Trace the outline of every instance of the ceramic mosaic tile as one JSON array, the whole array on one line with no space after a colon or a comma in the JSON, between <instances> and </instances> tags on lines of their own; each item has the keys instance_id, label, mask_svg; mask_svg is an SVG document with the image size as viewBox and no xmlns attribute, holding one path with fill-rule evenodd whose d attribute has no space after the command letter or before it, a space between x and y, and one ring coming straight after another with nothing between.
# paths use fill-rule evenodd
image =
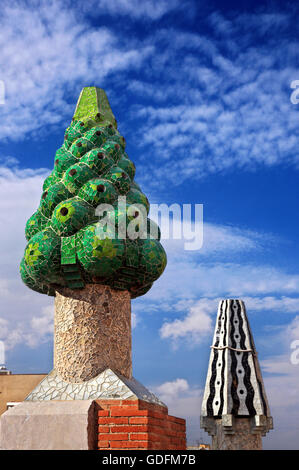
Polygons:
<instances>
[{"instance_id":1,"label":"ceramic mosaic tile","mask_svg":"<svg viewBox=\"0 0 299 470\"><path fill-rule=\"evenodd\" d=\"M141 399L148 402L164 406L167 406L162 402L152 393L134 378L128 379L118 374L114 373L111 369L107 369L93 379L80 384L66 382L60 377L54 369L41 382L26 398L25 401L63 400L78 400L101 399Z\"/></svg>"},{"instance_id":2,"label":"ceramic mosaic tile","mask_svg":"<svg viewBox=\"0 0 299 470\"><path fill-rule=\"evenodd\" d=\"M243 301L236 299L228 299L220 302L211 352L208 374L202 408L202 416L219 416L230 414L238 416L270 415L269 408L255 348L252 335Z\"/></svg>"},{"instance_id":3,"label":"ceramic mosaic tile","mask_svg":"<svg viewBox=\"0 0 299 470\"><path fill-rule=\"evenodd\" d=\"M128 290L133 298L142 295L149 290L153 283L162 273L166 265L166 254L160 242L160 233L158 227L154 236L151 229L155 224L146 217L149 211L149 201L135 181L135 166L125 151L126 140L118 133L116 121L104 90L94 87L86 87L81 92L72 122L66 130L63 145L57 150L54 160L54 169L44 182L39 208L27 221L25 232L28 243L20 268L22 279L27 286L41 293L53 295L58 287L65 286L74 289L83 288L86 283L99 283L107 285L115 289ZM104 216L98 213L98 207L102 204L110 204ZM119 205L119 197L126 197L126 202L123 206ZM103 230L103 221L106 216L107 222ZM75 264L77 269L67 269Z\"/></svg>"},{"instance_id":4,"label":"ceramic mosaic tile","mask_svg":"<svg viewBox=\"0 0 299 470\"><path fill-rule=\"evenodd\" d=\"M240 450L261 449L261 435L265 435L273 426L273 420L271 416L257 354L245 307L244 301L237 299L228 299L220 301L219 305L206 382L201 411L201 427L213 437L212 444L212 450Z\"/></svg>"}]
</instances>

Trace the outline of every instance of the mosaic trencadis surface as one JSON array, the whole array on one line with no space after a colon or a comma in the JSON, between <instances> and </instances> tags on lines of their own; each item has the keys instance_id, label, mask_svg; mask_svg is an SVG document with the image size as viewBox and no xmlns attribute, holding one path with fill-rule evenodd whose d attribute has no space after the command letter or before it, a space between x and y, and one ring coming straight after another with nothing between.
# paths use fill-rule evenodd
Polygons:
<instances>
[{"instance_id":1,"label":"mosaic trencadis surface","mask_svg":"<svg viewBox=\"0 0 299 470\"><path fill-rule=\"evenodd\" d=\"M83 288L88 283L99 283L108 285L115 289L128 290L133 298L145 294L151 287L153 283L162 273L166 265L166 254L160 242L160 229L147 217L149 210L149 201L135 181L135 166L125 151L125 140L117 130L117 124L104 90L94 87L87 87L82 90L71 124L66 130L63 145L57 150L54 161L54 169L44 181L40 204L36 212L27 221L25 232L28 243L19 269L23 281L30 289L53 296L58 285L74 289Z\"/></svg>"}]
</instances>

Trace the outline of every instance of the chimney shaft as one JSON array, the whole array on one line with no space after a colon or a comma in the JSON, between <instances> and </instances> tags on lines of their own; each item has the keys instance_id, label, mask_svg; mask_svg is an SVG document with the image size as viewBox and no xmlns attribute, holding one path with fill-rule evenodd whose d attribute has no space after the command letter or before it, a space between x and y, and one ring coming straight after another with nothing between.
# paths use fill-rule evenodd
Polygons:
<instances>
[{"instance_id":1,"label":"chimney shaft","mask_svg":"<svg viewBox=\"0 0 299 470\"><path fill-rule=\"evenodd\" d=\"M244 449L261 448L261 436L266 434L269 430L273 428L273 424L267 399L252 334L249 324L243 300L233 299L220 300L209 364L201 414L201 425L213 438L213 449Z\"/></svg>"}]
</instances>

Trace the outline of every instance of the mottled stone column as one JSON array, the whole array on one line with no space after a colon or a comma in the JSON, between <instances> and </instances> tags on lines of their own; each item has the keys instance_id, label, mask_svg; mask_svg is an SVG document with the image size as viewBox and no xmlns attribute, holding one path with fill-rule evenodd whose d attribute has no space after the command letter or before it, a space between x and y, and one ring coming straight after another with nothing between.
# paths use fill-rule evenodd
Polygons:
<instances>
[{"instance_id":1,"label":"mottled stone column","mask_svg":"<svg viewBox=\"0 0 299 470\"><path fill-rule=\"evenodd\" d=\"M114 290L107 286L96 284L89 284L83 289L77 290L62 288L56 291L55 303L54 340L54 368L65 381L80 383L87 381L95 377L108 367L128 378L132 378L131 339L131 307L130 294L126 291Z\"/></svg>"},{"instance_id":2,"label":"mottled stone column","mask_svg":"<svg viewBox=\"0 0 299 470\"><path fill-rule=\"evenodd\" d=\"M212 437L212 450L262 450L262 437L268 431L266 422L264 428L257 426L254 418L243 417L244 418L227 415L219 419L205 418L201 418L202 426Z\"/></svg>"}]
</instances>

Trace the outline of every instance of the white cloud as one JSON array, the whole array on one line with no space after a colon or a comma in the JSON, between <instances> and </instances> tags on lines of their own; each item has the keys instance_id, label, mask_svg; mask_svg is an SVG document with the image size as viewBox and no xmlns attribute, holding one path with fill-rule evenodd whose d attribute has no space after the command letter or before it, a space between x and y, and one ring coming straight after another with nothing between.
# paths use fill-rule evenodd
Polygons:
<instances>
[{"instance_id":1,"label":"white cloud","mask_svg":"<svg viewBox=\"0 0 299 470\"><path fill-rule=\"evenodd\" d=\"M42 185L45 178L49 173L49 170L43 169L31 170L33 169L26 169L22 170L17 167L9 168L1 165L0 170L0 224L7 229L1 231L1 245L0 249L1 255L1 271L3 282L6 282L5 279L10 279L12 270L15 278L19 263L23 255L23 251L26 245L25 234L25 225L28 219L35 211L38 207L42 191Z\"/></svg>"},{"instance_id":2,"label":"white cloud","mask_svg":"<svg viewBox=\"0 0 299 470\"><path fill-rule=\"evenodd\" d=\"M198 340L210 333L211 324L210 315L217 311L217 300L206 299L196 303L198 298L208 295L215 299L215 291L220 295L225 292L250 293L260 285L259 291L267 291L272 287L286 291L288 286L291 291L298 288L299 282L296 276L287 276L271 268L253 268L234 264L218 263L210 264L204 256L209 255L221 256L222 252L239 253L259 249L270 238L251 231L206 223L205 228L206 235L203 250L195 255L191 252L183 252L181 240L164 242L169 258L168 266L165 273L149 293L138 301L134 301L134 311L132 317L132 324L135 328L140 318L140 305L159 310L163 307L167 311L183 312L187 318L170 319L164 322L163 330L163 338L183 338L188 334ZM0 253L1 259L0 277L1 305L0 317L6 322L5 335L8 350L23 342L32 347L47 339L52 330L52 298L31 291L22 284L18 269L26 244L24 229L27 220L37 208L41 194L42 183L49 171L45 169L19 169L14 159L10 158L5 161L11 163L12 167L0 166L0 224L6 228L1 233ZM285 298L282 307L294 311L295 305L291 299ZM178 281L178 272L183 272L184 276ZM273 298L269 297L266 302L278 302Z\"/></svg>"},{"instance_id":3,"label":"white cloud","mask_svg":"<svg viewBox=\"0 0 299 470\"><path fill-rule=\"evenodd\" d=\"M135 312L132 312L131 317L131 321L132 329L135 329L137 325L138 324L140 319L139 318Z\"/></svg>"},{"instance_id":4,"label":"white cloud","mask_svg":"<svg viewBox=\"0 0 299 470\"><path fill-rule=\"evenodd\" d=\"M0 318L0 340L3 340L7 335L8 331L7 324L8 326L8 321L6 319L2 318Z\"/></svg>"},{"instance_id":5,"label":"white cloud","mask_svg":"<svg viewBox=\"0 0 299 470\"><path fill-rule=\"evenodd\" d=\"M193 258L193 260L209 256L210 258L214 255L218 257L230 254L230 259L239 253L249 253L249 252L263 249L269 250L278 240L272 234L264 234L237 227L228 226L217 224L213 224L206 221L195 221L191 228L190 220L182 218L174 218L173 221L164 217L160 221L150 213L149 216L159 224L161 231L161 241L167 253L171 256L179 256L180 260ZM195 240L201 241L201 232L202 234L202 246L195 243ZM189 250L188 243L191 243L192 250Z\"/></svg>"},{"instance_id":6,"label":"white cloud","mask_svg":"<svg viewBox=\"0 0 299 470\"><path fill-rule=\"evenodd\" d=\"M149 185L161 187L161 180L179 184L185 180L194 181L212 173L243 169L288 164L298 168L297 144L298 116L297 108L289 102L289 84L298 75L294 67L297 51L292 39L281 40L278 34L267 37L269 31L285 29L292 19L290 15L236 15L232 20L215 13L209 20L215 31L215 38L171 29L144 32L143 42L131 35L119 37L118 21L112 28L93 26L84 12L83 3L77 8L70 2L35 2L35 9L22 2L3 2L0 21L1 35L0 80L4 80L6 103L1 108L0 138L20 141L26 136L48 132L71 115L74 106L69 104L69 95L78 95L82 85L95 84L108 89L113 101L121 100L128 89L142 105L132 107L130 99L126 103L137 145L143 146L144 181ZM279 267L236 260L235 256L259 250L273 238L243 229L205 223L204 247L198 254L182 252L182 242L164 241L170 260L165 272L146 296L134 301L133 326L137 322L140 310L166 311L169 317L162 320L162 338L200 341L210 335L220 297L242 297L248 309L260 312L282 312L298 314L296 295L299 287L299 274L291 274ZM3 158L0 173L0 224L5 228L0 235L0 291L1 295L0 332L8 350L19 344L35 347L51 336L53 299L30 291L19 279L18 266L25 246L24 229L26 220L36 209L47 170L18 170L14 156ZM298 433L298 368L290 364L288 353L263 360L266 387L277 425L276 446L288 445ZM158 386L173 415L188 417L190 427L194 421L195 409L200 410L201 392L198 387L191 388L183 377ZM154 2L103 1L92 8L95 15L106 13L116 16L127 15L134 19L157 20L177 7L178 2L161 1L153 8ZM280 327L275 341L286 348L298 334L298 315L288 326ZM262 38L257 49L253 32ZM229 252L233 259L223 261L225 252ZM109 89L109 80L114 80L115 89ZM195 425L199 428L199 410ZM144 106L144 97L151 103Z\"/></svg>"},{"instance_id":7,"label":"white cloud","mask_svg":"<svg viewBox=\"0 0 299 470\"><path fill-rule=\"evenodd\" d=\"M106 12L115 16L120 15L127 15L135 19L144 19L157 20L166 14L176 9L180 6L180 2L177 0L148 0L141 2L137 0L102 0L95 2L91 2L96 6L100 8L102 12ZM90 6L87 8L90 9Z\"/></svg>"},{"instance_id":8,"label":"white cloud","mask_svg":"<svg viewBox=\"0 0 299 470\"><path fill-rule=\"evenodd\" d=\"M268 357L260 362L264 379L265 387L270 407L271 414L274 420L274 430L271 430L263 439L263 449L294 449L298 448L299 424L299 397L298 393L299 385L299 365L295 365L291 364L290 357L291 349L290 352ZM199 419L203 394L203 390L196 386L191 387L186 379L182 378L177 379L154 386L148 387L168 406L170 414L186 419L187 423L188 440L189 444L199 442L197 441L210 443L210 437L200 429ZM290 325L286 325L283 332L287 339ZM281 333L278 334L280 343L282 339ZM295 324L298 326L298 317ZM276 344L276 339L274 335L273 339Z\"/></svg>"},{"instance_id":9,"label":"white cloud","mask_svg":"<svg viewBox=\"0 0 299 470\"><path fill-rule=\"evenodd\" d=\"M105 27L92 27L79 8L77 11L73 4L65 4L59 1L46 2L42 1L36 7L17 2L3 4L0 21L1 31L0 47L2 52L0 59L1 79L5 86L5 103L1 108L1 120L0 137L19 141L26 135L36 131L40 132L63 121L73 113L74 103L69 105L67 99L70 90L75 90L78 97L82 87L82 82L86 86L95 83L103 86L108 75L113 72L128 71L132 68L137 69L152 50L152 46L130 45L130 40L119 41L117 35Z\"/></svg>"},{"instance_id":10,"label":"white cloud","mask_svg":"<svg viewBox=\"0 0 299 470\"><path fill-rule=\"evenodd\" d=\"M27 220L37 208L42 190L42 184L49 171L45 169L26 169L22 170L15 166L11 168L0 166L0 224L6 230L1 230L0 239L0 256L1 260L0 271L0 289L1 297L0 316L1 326L0 335L5 344L6 350L12 349L18 344L25 344L31 347L35 347L47 338L47 334L51 331L51 321L53 325L53 301L50 297L36 293L30 290L22 283L19 273L19 266L26 244L24 232ZM16 162L9 159L14 165Z\"/></svg>"},{"instance_id":11,"label":"white cloud","mask_svg":"<svg viewBox=\"0 0 299 470\"><path fill-rule=\"evenodd\" d=\"M43 308L42 311L42 315L40 316L34 316L31 320L31 325L33 330L37 335L37 339L43 338L48 336L48 334L51 339L53 337L54 327L54 321L53 323L54 315L54 308L53 304Z\"/></svg>"},{"instance_id":12,"label":"white cloud","mask_svg":"<svg viewBox=\"0 0 299 470\"><path fill-rule=\"evenodd\" d=\"M178 378L174 381L170 382L166 382L156 387L157 392L158 392L160 397L164 397L161 399L164 400L166 396L168 399L169 397L173 398L173 396L177 397L176 396L181 393L184 393L189 390L189 386L187 381L186 380L181 378Z\"/></svg>"},{"instance_id":13,"label":"white cloud","mask_svg":"<svg viewBox=\"0 0 299 470\"><path fill-rule=\"evenodd\" d=\"M40 301L36 303L35 295L22 295L22 286L18 286L14 293L22 297L19 302L14 301L11 297L3 299L3 305L0 314L3 315L3 308L9 303L12 316L9 320L0 317L0 339L4 342L5 351L9 351L15 348L15 346L22 344L31 348L35 348L44 342L52 340L54 327L54 315L53 300L51 305L46 305L50 301L47 299L39 299ZM17 311L21 302L23 310ZM28 310L30 306L31 304L31 310Z\"/></svg>"},{"instance_id":14,"label":"white cloud","mask_svg":"<svg viewBox=\"0 0 299 470\"><path fill-rule=\"evenodd\" d=\"M143 159L151 170L144 174L144 183L159 187L161 178L170 180L173 185L179 185L184 181L198 180L212 173L224 173L234 169L253 170L261 166L270 167L281 164L298 166L296 147L298 140L298 115L296 107L289 103L291 81L296 77L297 72L293 65L296 59L292 40L279 42L279 35L276 36L275 49L267 36L263 37L258 49L255 45L255 34L264 35L268 29L285 26L292 21L291 15L261 14L236 16L233 21L227 20L218 13L211 16L212 22L217 25L215 38L170 29L156 32L154 44L163 43L167 54L153 68L165 76L165 80L159 80L159 88L145 77L129 84L129 90L141 97L151 97L151 103L146 106L142 105L132 110L132 123L135 116L140 117L144 124L136 133L136 143L142 147ZM226 34L216 35L222 29Z\"/></svg>"},{"instance_id":15,"label":"white cloud","mask_svg":"<svg viewBox=\"0 0 299 470\"><path fill-rule=\"evenodd\" d=\"M63 122L73 113L73 104L69 104L69 95L77 96L83 84L96 84L107 88L112 105L117 101L128 107L128 114L133 120L123 125L136 129L130 140L135 139L136 147L141 146L145 168L143 180L152 186L160 186L162 176L176 185L186 180L197 180L211 173L224 173L233 169L251 170L261 165L270 166L282 164L298 166L297 147L298 114L295 106L290 103L288 89L297 72L293 65L296 59L296 52L292 40L280 42L277 34L275 48L267 35L267 31L285 27L293 19L291 14L258 13L254 15L236 15L232 20L216 12L206 19L214 28L211 35L196 34L173 28L149 30L141 41L131 34L120 36L117 27L96 27L91 25L89 15L100 16L107 13L113 16L128 15L135 19L157 19L169 12L184 6L178 1L140 2L133 0L118 0L94 2L90 5L83 4L63 3L57 0L52 2L39 2L37 9L18 2L4 3L0 23L2 34L0 66L1 76L6 88L6 102L2 109L0 137L18 140L35 131L40 133ZM137 106L124 101L124 89L129 90L142 102ZM263 38L258 49L255 44L253 31ZM144 97L151 99L151 104L143 104ZM110 90L108 77L115 87Z\"/></svg>"},{"instance_id":16,"label":"white cloud","mask_svg":"<svg viewBox=\"0 0 299 470\"><path fill-rule=\"evenodd\" d=\"M204 339L208 337L212 337L212 333L215 326L215 319L219 303L221 297L215 298L203 298L199 300L182 300L173 305L174 312L183 312L183 316L180 318L165 320L160 330L160 336L164 339L170 339L177 348L179 344L177 339L184 339L190 344L197 345ZM255 297L241 296L248 312L256 312L267 313L271 312L286 313L299 313L299 299L297 298L283 296L279 298L271 296L259 297ZM279 344L283 344L287 338L288 346L293 339L299 339L299 316L296 316L287 327L275 328L284 332L280 334ZM240 298L240 296L235 297Z\"/></svg>"},{"instance_id":17,"label":"white cloud","mask_svg":"<svg viewBox=\"0 0 299 470\"><path fill-rule=\"evenodd\" d=\"M267 396L269 401L270 409L274 422L274 430L270 432L265 441L265 449L297 449L299 444L299 396L298 392L299 388L299 365L293 365L290 360L291 349L289 354L283 354L269 357L261 362Z\"/></svg>"},{"instance_id":18,"label":"white cloud","mask_svg":"<svg viewBox=\"0 0 299 470\"><path fill-rule=\"evenodd\" d=\"M261 367L264 379L265 387L269 403L271 414L274 420L274 430L271 431L264 440L264 449L297 449L299 445L299 396L298 392L299 388L299 364L293 364L290 357L295 350L291 348L291 344L294 339L299 340L299 315L291 320L291 321L277 329L273 330L274 332L268 339L268 343L275 345L275 352L270 355L261 361Z\"/></svg>"},{"instance_id":19,"label":"white cloud","mask_svg":"<svg viewBox=\"0 0 299 470\"><path fill-rule=\"evenodd\" d=\"M210 334L213 327L212 317L216 314L218 301L221 297L242 296L248 309L259 311L283 311L293 313L298 312L297 299L285 295L279 298L275 295L264 295L273 292L296 293L299 286L299 276L289 275L269 266L251 266L247 264L204 262L200 251L197 257L193 252L183 252L181 239L177 244L172 241L165 241L169 262L165 273L146 296L135 302L132 320L133 328L137 323L139 310L138 305L147 305L151 309L179 312L183 315L179 318L165 320L161 329L161 337L175 340L186 337L196 343ZM49 170L21 170L16 167L12 168L2 167L0 171L0 209L2 225L6 227L1 236L2 281L0 285L2 289L2 299L1 316L10 322L10 332L7 342L10 348L23 341L32 346L43 340L51 330L52 307L48 307L53 301L45 296L32 292L21 283L18 272L18 267L25 246L24 229L26 221L36 208L41 194L42 181ZM202 255L217 254L218 258L222 252L241 253L252 250L259 250L268 237L251 231L210 224L205 224L206 236ZM185 273L178 279L178 272Z\"/></svg>"},{"instance_id":20,"label":"white cloud","mask_svg":"<svg viewBox=\"0 0 299 470\"><path fill-rule=\"evenodd\" d=\"M286 331L286 337L288 341L297 340L299 340L299 316L296 316L291 323L287 326ZM298 308L297 311L298 313Z\"/></svg>"},{"instance_id":21,"label":"white cloud","mask_svg":"<svg viewBox=\"0 0 299 470\"><path fill-rule=\"evenodd\" d=\"M174 416L186 419L187 441L189 446L190 445L200 442L210 443L210 438L204 431L200 429L200 414L203 392L199 387L191 386L185 378L178 378L177 379L154 386L149 386L150 389L167 405L169 413Z\"/></svg>"},{"instance_id":22,"label":"white cloud","mask_svg":"<svg viewBox=\"0 0 299 470\"><path fill-rule=\"evenodd\" d=\"M191 299L195 301L199 298L205 297L214 298L217 296L225 298L241 298L245 296L254 296L258 297L267 296L296 295L299 287L299 275L295 274L289 274L281 269L261 264L259 265L247 262L242 263L214 262L195 260L190 256L188 259L184 258L181 261L175 257L169 259L168 264L161 278L156 282L151 290L143 299L149 303L157 302L158 304L165 303L172 305L182 299Z\"/></svg>"},{"instance_id":23,"label":"white cloud","mask_svg":"<svg viewBox=\"0 0 299 470\"><path fill-rule=\"evenodd\" d=\"M283 313L299 313L299 299L296 297L289 297L283 296L279 298L273 296L257 297L249 297L243 296L242 299L245 303L248 309L255 311L277 311Z\"/></svg>"},{"instance_id":24,"label":"white cloud","mask_svg":"<svg viewBox=\"0 0 299 470\"><path fill-rule=\"evenodd\" d=\"M185 251L183 246L184 240L162 240L168 256L168 263L162 277L157 280L151 290L143 297L134 301L134 310L139 313L146 311L158 315L160 311L167 312L167 318L163 318L160 334L163 339L170 339L175 348L179 346L179 341L185 341L189 344L199 344L210 335L213 328L219 300L226 298L243 298L249 312L254 311L261 315L272 312L293 314L299 312L298 301L299 276L296 272L291 274L278 267L263 263L261 256L258 263L250 261L250 253L265 253L277 248L277 244L286 242L270 234L256 232L228 226L222 226L204 222L204 241L202 249L195 252ZM179 221L174 218L174 226Z\"/></svg>"},{"instance_id":25,"label":"white cloud","mask_svg":"<svg viewBox=\"0 0 299 470\"><path fill-rule=\"evenodd\" d=\"M299 385L299 365L292 364L290 355L293 351L290 347L291 341L299 338L299 315L290 322L282 327L267 339L275 345L278 354L269 356L260 362L271 413L274 420L274 428L263 439L263 449L298 449L299 424L299 397L298 393ZM210 437L200 429L199 420L203 391L197 386L191 387L186 379L178 378L172 381L166 382L151 388L163 402L167 404L170 413L186 419L189 443L200 441L210 442ZM254 299L247 298L246 301L258 310L273 307L273 301L268 299ZM279 309L278 303L274 302L274 308ZM211 300L210 311L213 307L213 301ZM286 299L281 299L283 304Z\"/></svg>"},{"instance_id":26,"label":"white cloud","mask_svg":"<svg viewBox=\"0 0 299 470\"><path fill-rule=\"evenodd\" d=\"M178 319L169 322L165 322L161 328L160 332L161 338L169 338L175 341L179 338L186 337L192 343L199 343L202 338L212 334L213 325L212 322L212 316L215 312L215 307L218 308L215 304L215 300L205 299L201 299L194 304L189 310L186 316L182 320Z\"/></svg>"}]
</instances>

